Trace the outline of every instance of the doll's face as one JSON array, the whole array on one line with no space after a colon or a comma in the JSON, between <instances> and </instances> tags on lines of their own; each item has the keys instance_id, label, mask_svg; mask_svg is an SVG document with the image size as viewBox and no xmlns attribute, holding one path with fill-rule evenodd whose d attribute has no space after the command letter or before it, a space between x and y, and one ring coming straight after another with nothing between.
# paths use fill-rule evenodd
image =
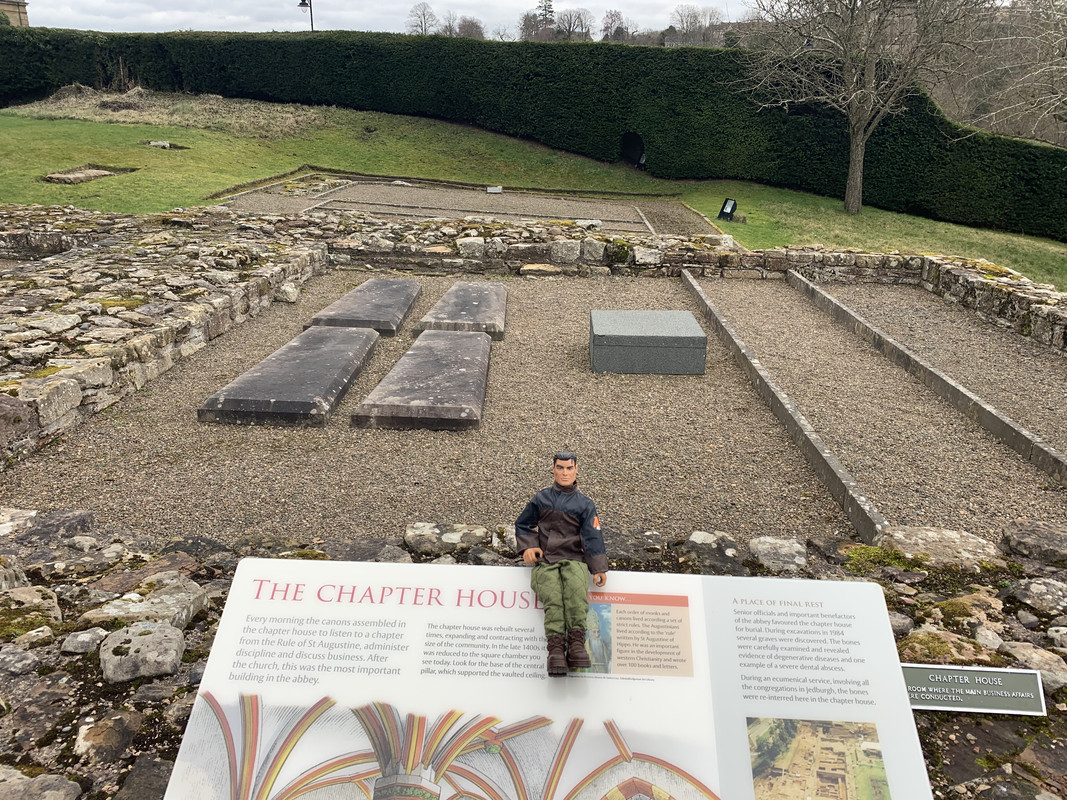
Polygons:
<instances>
[{"instance_id":1,"label":"doll's face","mask_svg":"<svg viewBox=\"0 0 1067 800\"><path fill-rule=\"evenodd\" d=\"M565 487L573 485L577 476L577 467L574 459L565 461L559 460L554 461L552 471L555 482L559 485Z\"/></svg>"}]
</instances>

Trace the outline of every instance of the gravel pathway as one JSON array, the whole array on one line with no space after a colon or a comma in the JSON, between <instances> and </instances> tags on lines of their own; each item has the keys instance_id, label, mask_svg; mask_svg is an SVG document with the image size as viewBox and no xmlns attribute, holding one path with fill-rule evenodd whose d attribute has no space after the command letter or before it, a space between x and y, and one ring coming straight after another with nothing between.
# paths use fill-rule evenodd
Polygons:
<instances>
[{"instance_id":1,"label":"gravel pathway","mask_svg":"<svg viewBox=\"0 0 1067 800\"><path fill-rule=\"evenodd\" d=\"M1048 478L948 406L912 377L835 323L782 281L704 280L705 291L801 410L891 523L963 529L993 541L1018 517L1067 522L1067 491L1048 488Z\"/></svg>"},{"instance_id":2,"label":"gravel pathway","mask_svg":"<svg viewBox=\"0 0 1067 800\"><path fill-rule=\"evenodd\" d=\"M950 303L920 288L904 286L830 284L821 287L901 343L1061 451L1067 453L1067 359L1012 331L983 320L971 311Z\"/></svg>"},{"instance_id":3,"label":"gravel pathway","mask_svg":"<svg viewBox=\"0 0 1067 800\"><path fill-rule=\"evenodd\" d=\"M194 410L208 396L300 332L303 321L366 277L357 273L336 273L314 280L296 306L276 304L264 314L231 331L138 392L100 414L62 440L0 475L0 505L48 510L90 507L102 522L121 522L160 545L172 537L200 534L230 541L248 534L291 535L306 542L315 538L398 537L410 521L510 524L531 494L550 480L548 458L556 449L573 448L581 455L582 486L597 502L604 525L623 530L657 530L670 542L696 530L723 530L743 541L755 535L805 536L852 532L849 525L803 459L714 338L710 338L706 376L593 375L588 368L588 316L590 309L696 309L680 282L642 278L560 279L510 279L506 339L493 344L485 418L479 430L466 432L350 430L348 416L410 344L410 321L394 339L383 339L372 361L324 430L197 424ZM419 319L455 279L422 277L424 291L410 319Z\"/></svg>"}]
</instances>

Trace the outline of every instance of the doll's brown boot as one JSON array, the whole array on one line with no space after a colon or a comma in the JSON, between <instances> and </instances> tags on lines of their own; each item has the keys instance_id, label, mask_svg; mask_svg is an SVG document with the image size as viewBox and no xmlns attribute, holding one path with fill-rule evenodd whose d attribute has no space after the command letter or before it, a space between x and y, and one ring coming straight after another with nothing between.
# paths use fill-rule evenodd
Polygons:
<instances>
[{"instance_id":1,"label":"doll's brown boot","mask_svg":"<svg viewBox=\"0 0 1067 800\"><path fill-rule=\"evenodd\" d=\"M567 660L565 654L565 641L563 635L557 634L548 637L547 644L548 654L547 669L549 676L562 676L567 674L568 670Z\"/></svg>"},{"instance_id":2,"label":"doll's brown boot","mask_svg":"<svg viewBox=\"0 0 1067 800\"><path fill-rule=\"evenodd\" d=\"M578 628L573 628L568 631L567 640L567 656L566 663L570 669L575 669L590 668L592 665L588 652L585 647L585 642L586 634L585 630Z\"/></svg>"}]
</instances>

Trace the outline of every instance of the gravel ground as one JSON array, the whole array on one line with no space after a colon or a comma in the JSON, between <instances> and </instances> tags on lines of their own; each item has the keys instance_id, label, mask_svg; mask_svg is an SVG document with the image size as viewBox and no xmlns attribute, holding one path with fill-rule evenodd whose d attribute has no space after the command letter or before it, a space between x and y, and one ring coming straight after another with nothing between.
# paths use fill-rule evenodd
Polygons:
<instances>
[{"instance_id":1,"label":"gravel ground","mask_svg":"<svg viewBox=\"0 0 1067 800\"><path fill-rule=\"evenodd\" d=\"M618 200L517 192L489 194L482 190L438 186L422 183L411 186L400 186L389 183L360 182L333 191L321 197L292 197L280 195L267 189L242 195L231 201L232 208L260 213L280 213L291 214L315 207L362 211L384 217L394 216L402 219L444 217L452 219L470 215L487 215L506 220L535 219L600 219L607 230L649 233L648 222L657 234L699 234L717 232L704 218L684 206L678 200L634 198Z\"/></svg>"},{"instance_id":2,"label":"gravel ground","mask_svg":"<svg viewBox=\"0 0 1067 800\"><path fill-rule=\"evenodd\" d=\"M901 343L1061 451L1067 453L1067 359L1012 331L983 320L972 312L917 287L876 285L832 285L821 287Z\"/></svg>"},{"instance_id":3,"label":"gravel ground","mask_svg":"<svg viewBox=\"0 0 1067 800\"><path fill-rule=\"evenodd\" d=\"M506 340L493 344L485 418L479 430L466 432L352 430L348 416L410 344L410 321L396 338L382 339L374 358L324 430L199 424L194 413L204 399L296 335L307 318L365 278L357 273L336 273L313 280L298 305L279 305L231 331L138 392L100 414L58 442L0 475L0 505L47 510L90 508L102 522L122 522L159 544L173 537L199 534L230 541L249 534L291 535L306 542L315 538L398 537L410 521L510 524L531 494L550 480L548 457L557 449L572 448L579 452L582 488L595 499L605 526L627 530L657 530L669 541L701 529L726 531L743 541L755 535L802 536L852 532L849 525L804 460L714 338L709 338L706 376L594 375L588 368L588 312L592 309L696 309L679 282L646 278L510 279ZM452 278L423 277L424 292L410 319L419 319L453 282Z\"/></svg>"},{"instance_id":4,"label":"gravel ground","mask_svg":"<svg viewBox=\"0 0 1067 800\"><path fill-rule=\"evenodd\" d=\"M705 291L797 405L891 523L962 529L991 540L997 540L1015 518L1024 517L1062 523L1067 520L1067 491L1049 488L1047 477L944 403L919 382L833 322L783 281L705 280Z\"/></svg>"}]
</instances>

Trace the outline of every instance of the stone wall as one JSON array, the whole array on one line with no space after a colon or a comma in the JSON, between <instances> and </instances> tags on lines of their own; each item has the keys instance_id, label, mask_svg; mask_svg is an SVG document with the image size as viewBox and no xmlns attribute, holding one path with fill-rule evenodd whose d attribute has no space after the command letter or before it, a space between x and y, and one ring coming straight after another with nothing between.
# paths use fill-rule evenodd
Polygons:
<instances>
[{"instance_id":1,"label":"stone wall","mask_svg":"<svg viewBox=\"0 0 1067 800\"><path fill-rule=\"evenodd\" d=\"M506 236L489 237L473 235L470 229L443 227L456 237L453 242L426 246L376 235L340 239L329 244L333 263L368 270L407 270L415 272L582 276L610 274L678 277L685 268L695 275L746 275L762 277L794 270L816 282L881 282L919 286L978 313L981 317L1029 337L1062 354L1067 354L1067 296L1048 284L1039 284L1012 270L981 260L960 259L948 256L803 249L740 250L729 236L702 236L689 241L676 237L651 237L628 235L624 238L597 235L533 242Z\"/></svg>"},{"instance_id":2,"label":"stone wall","mask_svg":"<svg viewBox=\"0 0 1067 800\"><path fill-rule=\"evenodd\" d=\"M265 242L261 232L239 228L229 216L203 212L159 218L100 215L68 209L43 209L36 213L31 210L9 215L0 243L0 256L39 260L0 268L0 468L35 450L138 389L237 324L257 315L276 300L295 301L299 285L328 268L326 245L299 239ZM49 228L62 216L67 231ZM22 230L10 230L13 216L24 224Z\"/></svg>"},{"instance_id":3,"label":"stone wall","mask_svg":"<svg viewBox=\"0 0 1067 800\"><path fill-rule=\"evenodd\" d=\"M721 234L682 236L634 234L609 234L600 231L598 221L547 224L517 223L504 224L487 218L470 217L458 222L437 221L431 224L436 235L426 238L427 223L406 223L393 230L370 230L329 242L332 263L343 268L373 270L395 270L437 274L471 273L492 275L555 276L637 275L676 278L685 267L717 268L721 255L737 251L733 237Z\"/></svg>"}]
</instances>

